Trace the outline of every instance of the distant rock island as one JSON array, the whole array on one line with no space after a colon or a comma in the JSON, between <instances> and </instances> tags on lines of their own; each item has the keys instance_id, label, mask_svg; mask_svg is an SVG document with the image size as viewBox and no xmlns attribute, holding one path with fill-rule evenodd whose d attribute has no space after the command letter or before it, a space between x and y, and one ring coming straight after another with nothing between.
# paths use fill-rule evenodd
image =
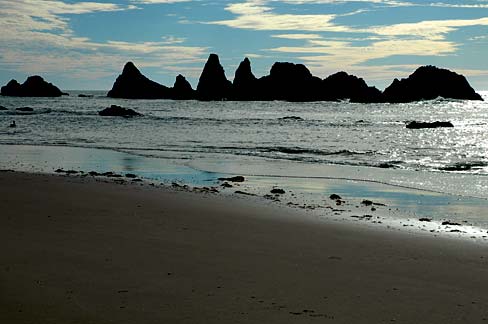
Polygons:
<instances>
[{"instance_id":1,"label":"distant rock island","mask_svg":"<svg viewBox=\"0 0 488 324\"><path fill-rule=\"evenodd\" d=\"M382 92L375 87L370 86L361 78L340 71L323 79L312 75L305 65L285 62L277 62L272 65L269 75L258 78L252 72L250 59L246 58L240 63L235 73L233 82L229 81L226 76L217 54L210 54L201 74L195 91L182 75L177 76L174 86L170 88L150 80L141 74L132 62L127 63L108 94L109 97L133 99L194 99L206 101L234 100L239 101L264 101L279 100L300 102L317 101L337 101L346 100L359 103L397 103L436 99L440 97L451 99L476 100L483 100L468 83L465 77L454 72L432 66L422 66L406 79L396 80Z\"/></svg>"},{"instance_id":2,"label":"distant rock island","mask_svg":"<svg viewBox=\"0 0 488 324\"><path fill-rule=\"evenodd\" d=\"M182 75L178 75L173 88L167 87L149 79L142 74L132 62L125 63L125 65L121 74L117 78L112 88L107 95L108 97L130 99L169 99L182 100L195 99L195 92L187 80Z\"/></svg>"},{"instance_id":3,"label":"distant rock island","mask_svg":"<svg viewBox=\"0 0 488 324\"><path fill-rule=\"evenodd\" d=\"M434 66L422 66L407 78L401 80L395 79L391 85L385 89L384 93L385 101L395 103L409 102L425 100L432 100L440 97L452 99L475 100L483 100L481 96L471 87L465 77L461 75L446 69L441 69Z\"/></svg>"},{"instance_id":4,"label":"distant rock island","mask_svg":"<svg viewBox=\"0 0 488 324\"><path fill-rule=\"evenodd\" d=\"M11 80L6 86L1 87L1 95L4 96L29 97L57 97L68 94L62 92L59 88L55 86L51 83L46 82L42 77L36 75L28 77L26 81L22 85L15 80Z\"/></svg>"}]
</instances>

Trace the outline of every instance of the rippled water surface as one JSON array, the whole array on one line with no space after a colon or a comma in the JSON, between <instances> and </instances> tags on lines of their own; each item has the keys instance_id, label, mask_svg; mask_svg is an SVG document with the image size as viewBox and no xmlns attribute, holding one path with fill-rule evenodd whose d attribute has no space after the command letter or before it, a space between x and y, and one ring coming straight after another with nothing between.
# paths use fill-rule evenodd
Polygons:
<instances>
[{"instance_id":1,"label":"rippled water surface","mask_svg":"<svg viewBox=\"0 0 488 324\"><path fill-rule=\"evenodd\" d=\"M438 100L408 104L361 104L325 102L304 103L272 102L212 102L153 100L122 100L106 98L104 92L83 92L93 94L94 98L78 98L79 92L71 91L71 96L58 98L20 98L0 97L0 105L9 109L0 113L0 144L58 145L108 148L145 156L191 160L224 159L250 164L262 161L275 161L283 169L298 163L312 170L325 166L343 165L351 167L366 167L368 172L386 182L400 175L411 180L399 183L417 186L425 179L448 179L443 182L433 182L427 189L442 189L444 182L462 181L461 187L480 187L469 194L485 197L486 181L488 174L488 102L479 102ZM99 117L96 112L112 104L134 109L145 116L138 118ZM451 121L455 128L412 130L405 128L405 122L410 120L427 121ZM15 111L20 107L33 107L33 113ZM7 127L13 119L19 126L15 129ZM488 100L488 92L483 92L484 99ZM411 170L415 176L404 175ZM320 174L307 174L314 177Z\"/></svg>"}]
</instances>

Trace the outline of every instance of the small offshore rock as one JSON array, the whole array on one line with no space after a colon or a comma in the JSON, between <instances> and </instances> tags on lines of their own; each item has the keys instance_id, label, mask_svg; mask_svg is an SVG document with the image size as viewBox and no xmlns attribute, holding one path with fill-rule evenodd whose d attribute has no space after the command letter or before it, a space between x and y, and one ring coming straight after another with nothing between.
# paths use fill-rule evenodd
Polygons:
<instances>
[{"instance_id":1,"label":"small offshore rock","mask_svg":"<svg viewBox=\"0 0 488 324\"><path fill-rule=\"evenodd\" d=\"M282 189L278 188L275 188L270 191L273 194L283 194L286 192Z\"/></svg>"},{"instance_id":2,"label":"small offshore rock","mask_svg":"<svg viewBox=\"0 0 488 324\"><path fill-rule=\"evenodd\" d=\"M34 110L33 108L29 107L22 107L14 109L17 111L26 112L33 112Z\"/></svg>"},{"instance_id":3,"label":"small offshore rock","mask_svg":"<svg viewBox=\"0 0 488 324\"><path fill-rule=\"evenodd\" d=\"M461 226L461 224L459 223L457 223L449 221L446 221L442 222L442 225L446 225L457 226Z\"/></svg>"},{"instance_id":4,"label":"small offshore rock","mask_svg":"<svg viewBox=\"0 0 488 324\"><path fill-rule=\"evenodd\" d=\"M365 206L369 206L373 205L373 202L370 200L364 199L366 200L364 200L360 203Z\"/></svg>"},{"instance_id":5,"label":"small offshore rock","mask_svg":"<svg viewBox=\"0 0 488 324\"><path fill-rule=\"evenodd\" d=\"M0 111L3 111L8 110L6 107L2 106L0 106Z\"/></svg>"},{"instance_id":6,"label":"small offshore rock","mask_svg":"<svg viewBox=\"0 0 488 324\"><path fill-rule=\"evenodd\" d=\"M218 178L219 181L223 181L238 182L244 182L245 180L246 179L242 176L234 176L236 177L222 178Z\"/></svg>"},{"instance_id":7,"label":"small offshore rock","mask_svg":"<svg viewBox=\"0 0 488 324\"><path fill-rule=\"evenodd\" d=\"M335 194L333 194L328 197L332 200L340 200L342 199L339 195Z\"/></svg>"},{"instance_id":8,"label":"small offshore rock","mask_svg":"<svg viewBox=\"0 0 488 324\"><path fill-rule=\"evenodd\" d=\"M257 196L254 194L241 191L237 190L239 191L235 191L235 194L238 194L252 196Z\"/></svg>"},{"instance_id":9,"label":"small offshore rock","mask_svg":"<svg viewBox=\"0 0 488 324\"><path fill-rule=\"evenodd\" d=\"M411 129L416 129L433 128L437 128L446 127L450 128L454 127L454 126L451 122L447 121L423 122L411 121L406 124L406 128Z\"/></svg>"},{"instance_id":10,"label":"small offshore rock","mask_svg":"<svg viewBox=\"0 0 488 324\"><path fill-rule=\"evenodd\" d=\"M426 218L420 218L419 221L422 222L431 222L432 219Z\"/></svg>"},{"instance_id":11,"label":"small offshore rock","mask_svg":"<svg viewBox=\"0 0 488 324\"><path fill-rule=\"evenodd\" d=\"M225 188L232 188L233 186L227 182L224 182L221 186Z\"/></svg>"},{"instance_id":12,"label":"small offshore rock","mask_svg":"<svg viewBox=\"0 0 488 324\"><path fill-rule=\"evenodd\" d=\"M129 178L137 178L137 175L129 173L128 173L124 175L126 176L124 177Z\"/></svg>"},{"instance_id":13,"label":"small offshore rock","mask_svg":"<svg viewBox=\"0 0 488 324\"><path fill-rule=\"evenodd\" d=\"M105 116L126 117L132 117L141 116L143 115L133 110L128 108L124 108L120 106L114 105L112 105L108 108L106 108L101 111L99 111L99 115L101 116Z\"/></svg>"}]
</instances>

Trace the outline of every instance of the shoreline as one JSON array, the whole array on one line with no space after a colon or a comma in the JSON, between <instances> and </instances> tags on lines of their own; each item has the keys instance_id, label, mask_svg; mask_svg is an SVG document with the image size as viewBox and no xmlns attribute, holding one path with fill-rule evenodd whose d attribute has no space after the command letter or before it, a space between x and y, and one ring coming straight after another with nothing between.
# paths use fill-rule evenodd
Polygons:
<instances>
[{"instance_id":1,"label":"shoreline","mask_svg":"<svg viewBox=\"0 0 488 324\"><path fill-rule=\"evenodd\" d=\"M364 179L351 179L343 178L345 174L357 175L358 169L348 167L326 166L321 168L276 162L266 164L252 163L245 163L244 168L232 161L221 160L217 163L208 160L198 161L186 161L144 157L107 149L78 148L63 146L1 146L0 168L9 166L16 171L55 174L56 169L64 173L79 177L91 177L90 172L97 176L107 172L112 173L117 180L131 182L136 178L156 185L171 186L174 182L182 188L186 185L197 191L205 191L207 187L226 196L234 196L237 192L292 209L302 209L325 221L336 221L348 223L360 223L367 227L376 227L382 230L395 230L413 233L419 232L435 236L439 235L488 242L488 221L483 217L488 203L486 199L463 197L419 189L412 189L402 186ZM241 183L230 183L229 188L222 187L223 181L218 181L218 177L227 177L235 175L245 175L245 181ZM342 197L340 206L328 197L333 194L338 194ZM247 175L254 170L256 174L268 170L272 171L269 176ZM269 192L275 187L285 191L281 194L273 194ZM281 176L280 172L289 166L289 176ZM368 206L361 203L366 200L379 205ZM313 177L313 174L325 174L330 177ZM132 178L124 178L125 174L130 174ZM302 173L307 177L295 177Z\"/></svg>"},{"instance_id":2,"label":"shoreline","mask_svg":"<svg viewBox=\"0 0 488 324\"><path fill-rule=\"evenodd\" d=\"M281 323L285 322L304 323L322 322L345 323L421 322L436 323L478 323L488 319L488 282L486 245L477 242L381 230L358 225L317 219L314 214L245 198L131 184L123 185L101 179L3 172L0 176L1 240L0 292L1 320L9 323L48 322L80 323L85 322L110 323L158 322L193 323L201 320L213 323Z\"/></svg>"}]
</instances>

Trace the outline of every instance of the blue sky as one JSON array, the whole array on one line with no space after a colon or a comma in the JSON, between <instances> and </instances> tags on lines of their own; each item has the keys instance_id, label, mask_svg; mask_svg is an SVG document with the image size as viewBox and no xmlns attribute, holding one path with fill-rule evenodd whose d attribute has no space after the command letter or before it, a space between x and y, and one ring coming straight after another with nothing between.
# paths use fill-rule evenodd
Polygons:
<instances>
[{"instance_id":1,"label":"blue sky","mask_svg":"<svg viewBox=\"0 0 488 324\"><path fill-rule=\"evenodd\" d=\"M467 76L471 84L478 90L488 90L488 0L355 0L165 0L96 0L92 1L54 0L0 0L0 83L4 84L14 77L23 82L28 75L39 74L64 89L109 89L126 61L133 61L146 76L170 87L178 73L185 75L194 87L209 53L218 53L229 80L233 78L236 67L245 56L250 58L254 73L258 76L266 75L274 61L287 61L306 64L313 74L323 78L340 70L363 77L368 83L383 89L396 77L406 77L420 65L430 64L451 69Z\"/></svg>"}]
</instances>

